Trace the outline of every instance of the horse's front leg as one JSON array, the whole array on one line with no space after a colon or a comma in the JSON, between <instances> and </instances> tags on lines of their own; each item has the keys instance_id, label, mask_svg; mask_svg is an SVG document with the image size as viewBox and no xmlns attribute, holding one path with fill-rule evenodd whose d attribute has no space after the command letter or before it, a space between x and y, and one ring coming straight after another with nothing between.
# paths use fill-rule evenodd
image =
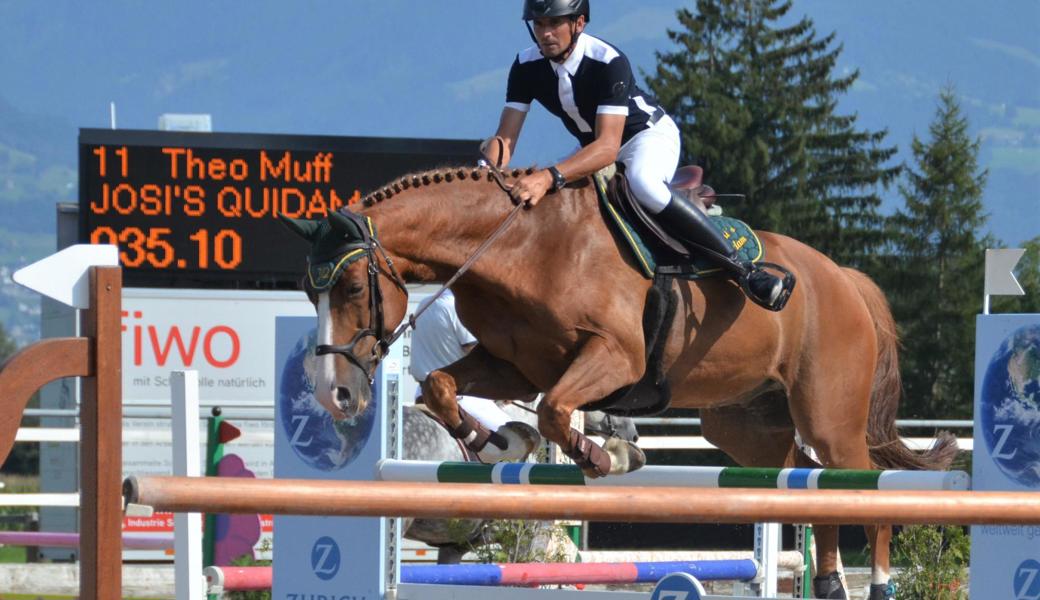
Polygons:
<instances>
[{"instance_id":1,"label":"horse's front leg","mask_svg":"<svg viewBox=\"0 0 1040 600\"><path fill-rule=\"evenodd\" d=\"M496 462L506 460L521 460L534 451L540 442L538 432L525 423L509 422L494 432L459 406L457 399L459 395L474 396L491 400L511 400L535 394L538 390L510 363L495 357L478 345L465 356L447 367L431 372L422 384L423 401L447 424L453 436L461 440L485 462Z\"/></svg>"},{"instance_id":2,"label":"horse's front leg","mask_svg":"<svg viewBox=\"0 0 1040 600\"><path fill-rule=\"evenodd\" d=\"M620 388L635 383L642 376L645 366L641 353L625 353L617 343L597 335L590 338L582 347L577 356L557 383L544 397L538 408L538 421L540 433L556 444L590 477L600 477L610 474L621 474L638 469L645 464L645 455L632 443L613 437L601 447L579 431L570 426L573 411L584 405L601 399Z\"/></svg>"}]
</instances>

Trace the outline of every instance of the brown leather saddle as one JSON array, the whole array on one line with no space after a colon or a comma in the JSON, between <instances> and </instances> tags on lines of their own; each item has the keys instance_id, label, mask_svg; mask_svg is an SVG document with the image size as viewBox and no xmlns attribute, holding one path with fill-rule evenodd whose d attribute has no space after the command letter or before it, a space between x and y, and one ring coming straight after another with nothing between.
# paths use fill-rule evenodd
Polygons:
<instances>
[{"instance_id":1,"label":"brown leather saddle","mask_svg":"<svg viewBox=\"0 0 1040 600\"><path fill-rule=\"evenodd\" d=\"M665 264L684 265L689 264L691 257L684 245L669 234L659 225L653 215L646 211L635 199L620 164L617 173L607 182L606 191L608 200L628 223L637 229L643 241L658 260ZM698 166L684 166L677 170L670 184L672 190L687 197L692 203L703 208L706 212L714 206L717 197L714 190L703 182L703 169Z\"/></svg>"},{"instance_id":2,"label":"brown leather saddle","mask_svg":"<svg viewBox=\"0 0 1040 600\"><path fill-rule=\"evenodd\" d=\"M639 381L616 391L602 399L581 407L581 410L602 410L611 415L640 416L658 414L667 409L670 403L671 391L664 373L663 354L669 331L677 309L678 299L673 287L673 278L677 273L688 269L691 257L685 247L661 228L652 215L645 211L631 193L623 169L619 168L617 173L606 183L606 199L635 230L647 248L659 262L654 270L653 283L648 292L643 317L643 326L646 343L646 371ZM703 170L695 165L677 170L671 183L672 190L686 195L707 211L714 205L716 194L710 187L703 184Z\"/></svg>"}]
</instances>

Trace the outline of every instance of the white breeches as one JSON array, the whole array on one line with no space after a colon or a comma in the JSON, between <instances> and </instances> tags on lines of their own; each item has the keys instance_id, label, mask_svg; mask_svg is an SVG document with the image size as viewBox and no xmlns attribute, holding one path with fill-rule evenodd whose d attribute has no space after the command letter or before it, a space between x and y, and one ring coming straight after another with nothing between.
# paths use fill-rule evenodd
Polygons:
<instances>
[{"instance_id":1,"label":"white breeches","mask_svg":"<svg viewBox=\"0 0 1040 600\"><path fill-rule=\"evenodd\" d=\"M503 425L512 420L494 401L487 399L469 396L459 395L457 398L457 404L463 409L492 431L496 431Z\"/></svg>"},{"instance_id":2,"label":"white breeches","mask_svg":"<svg viewBox=\"0 0 1040 600\"><path fill-rule=\"evenodd\" d=\"M631 189L639 203L651 213L656 214L665 208L671 198L671 192L668 186L677 167L680 155L680 133L673 120L666 115L650 127L634 136L620 148L617 160L626 166L625 172Z\"/></svg>"},{"instance_id":3,"label":"white breeches","mask_svg":"<svg viewBox=\"0 0 1040 600\"><path fill-rule=\"evenodd\" d=\"M500 427L513 419L497 405L494 401L487 399L461 395L456 396L458 406L471 415L490 430L495 432ZM421 396L421 388L416 388L416 400Z\"/></svg>"}]
</instances>

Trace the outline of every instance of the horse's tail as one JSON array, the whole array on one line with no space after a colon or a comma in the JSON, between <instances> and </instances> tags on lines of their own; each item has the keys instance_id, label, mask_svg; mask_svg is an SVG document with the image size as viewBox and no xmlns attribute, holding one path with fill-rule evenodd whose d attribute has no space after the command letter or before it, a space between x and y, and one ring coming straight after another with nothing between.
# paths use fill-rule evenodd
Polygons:
<instances>
[{"instance_id":1,"label":"horse's tail","mask_svg":"<svg viewBox=\"0 0 1040 600\"><path fill-rule=\"evenodd\" d=\"M898 356L899 344L896 326L891 310L882 290L866 274L850 268L843 268L844 272L856 286L865 302L874 321L878 344L877 361L872 388L867 428L867 439L871 459L877 468L888 469L941 470L949 468L958 451L956 437L945 431L939 432L932 448L922 454L915 453L903 443L897 431L896 416L902 393L902 386Z\"/></svg>"}]
</instances>

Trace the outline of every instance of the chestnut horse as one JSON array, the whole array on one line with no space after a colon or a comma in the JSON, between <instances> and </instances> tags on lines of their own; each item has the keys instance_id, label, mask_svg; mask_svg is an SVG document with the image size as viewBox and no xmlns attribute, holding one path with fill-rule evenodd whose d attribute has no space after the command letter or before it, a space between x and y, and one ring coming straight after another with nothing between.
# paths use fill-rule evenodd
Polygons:
<instances>
[{"instance_id":1,"label":"chestnut horse","mask_svg":"<svg viewBox=\"0 0 1040 600\"><path fill-rule=\"evenodd\" d=\"M703 435L741 465L759 467L815 466L796 441L796 432L824 467L862 469L879 468L946 469L956 450L956 441L946 434L927 453L915 454L899 440L894 422L901 391L895 325L883 293L865 274L840 266L805 244L776 233L760 232L768 260L784 265L797 275L798 287L784 310L775 313L751 304L733 281L720 278L674 282L679 304L663 352L664 371L672 392L671 407L700 409ZM545 393L537 413L540 433L572 454L589 441L569 427L572 412L640 380L647 366L642 318L651 282L638 272L628 250L619 244L602 217L595 189L587 179L547 197L533 210L523 210L453 286L459 318L480 343L460 361L430 374L423 388L426 403L453 428L462 424L455 394L501 399ZM326 221L293 221L290 226L316 244L312 253L309 293L319 312L319 334L326 345L324 367L316 386L319 401L338 419L359 412L370 398L369 380L392 329L404 320L407 304L406 282L447 282L515 208L489 169L458 168L410 175L367 197L358 214L335 214ZM837 527L817 526L817 597L846 597L836 580ZM874 573L872 597L880 597L888 579L890 527L868 527ZM611 473L639 466L622 446L610 452ZM328 261L323 285L315 285L315 262Z\"/></svg>"}]
</instances>

